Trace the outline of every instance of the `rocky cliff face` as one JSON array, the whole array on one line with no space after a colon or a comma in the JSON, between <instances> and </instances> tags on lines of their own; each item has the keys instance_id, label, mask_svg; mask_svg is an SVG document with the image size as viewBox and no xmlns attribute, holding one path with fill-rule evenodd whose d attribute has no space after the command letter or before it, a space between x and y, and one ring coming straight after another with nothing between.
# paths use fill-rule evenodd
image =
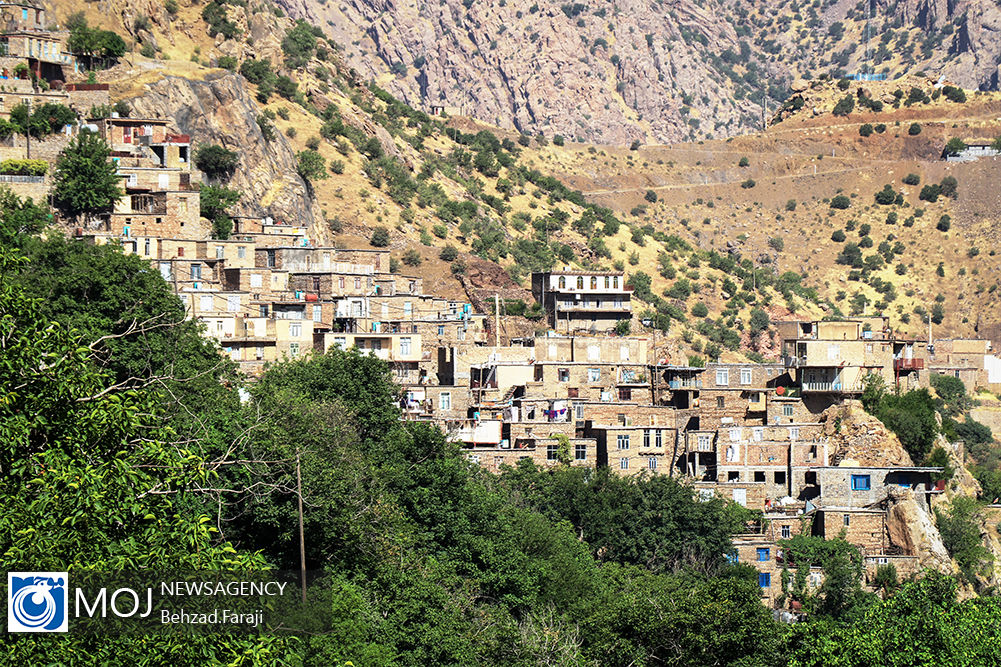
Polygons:
<instances>
[{"instance_id":1,"label":"rocky cliff face","mask_svg":"<svg viewBox=\"0 0 1001 667\"><path fill-rule=\"evenodd\" d=\"M832 465L844 464L881 467L888 466L913 466L911 458L900 442L899 438L885 427L879 420L866 412L859 401L850 400L841 405L829 407L823 414L820 420L824 425L824 434L829 440L831 446L830 453Z\"/></svg>"},{"instance_id":2,"label":"rocky cliff face","mask_svg":"<svg viewBox=\"0 0 1001 667\"><path fill-rule=\"evenodd\" d=\"M129 100L136 116L170 118L179 132L191 134L196 144L217 144L240 153L240 166L227 185L242 192L243 196L234 212L238 215L269 216L295 226L306 226L321 217L308 186L297 173L297 157L285 137L278 133L269 141L265 139L257 122L257 110L242 78L235 74L214 72L201 81L178 77L166 77L146 86L144 94Z\"/></svg>"},{"instance_id":3,"label":"rocky cliff face","mask_svg":"<svg viewBox=\"0 0 1001 667\"><path fill-rule=\"evenodd\" d=\"M799 6L786 0L773 0L747 5L716 0L700 3L684 0L650 3L628 0L609 6L550 0L506 0L484 3L467 0L353 0L339 4L318 0L276 0L291 15L321 27L342 46L351 66L414 106L426 109L435 104L503 127L601 143L625 144L631 141L670 141L735 135L760 128L763 102L774 111L794 78L829 72L836 76L868 69L887 72L890 78L922 70L968 88L998 89L1001 49L1001 8L987 0L878 0L871 14L868 51L864 44L866 17L864 5L845 1Z\"/></svg>"},{"instance_id":4,"label":"rocky cliff face","mask_svg":"<svg viewBox=\"0 0 1001 667\"><path fill-rule=\"evenodd\" d=\"M759 105L735 98L732 85L699 54L739 49L734 28L722 18L715 1L703 6L683 0L654 5L632 0L610 7L528 0L487 3L453 0L437 3L385 0L357 0L340 4L313 0L278 0L289 13L321 27L345 48L347 59L363 76L377 78L386 89L420 109L438 104L504 127L608 143L628 143L635 139L677 140L692 136L732 134L755 123Z\"/></svg>"}]
</instances>

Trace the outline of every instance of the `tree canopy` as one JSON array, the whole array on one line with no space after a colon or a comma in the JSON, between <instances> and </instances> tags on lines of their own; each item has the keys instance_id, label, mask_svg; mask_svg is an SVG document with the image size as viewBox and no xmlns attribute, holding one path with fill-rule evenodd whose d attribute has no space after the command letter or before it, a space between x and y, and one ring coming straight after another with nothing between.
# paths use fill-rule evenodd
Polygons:
<instances>
[{"instance_id":1,"label":"tree canopy","mask_svg":"<svg viewBox=\"0 0 1001 667\"><path fill-rule=\"evenodd\" d=\"M117 200L123 195L116 166L110 161L110 149L104 140L95 133L81 131L60 155L56 163L55 177L52 191L55 205L71 216L84 215L88 216L101 212L109 211Z\"/></svg>"}]
</instances>

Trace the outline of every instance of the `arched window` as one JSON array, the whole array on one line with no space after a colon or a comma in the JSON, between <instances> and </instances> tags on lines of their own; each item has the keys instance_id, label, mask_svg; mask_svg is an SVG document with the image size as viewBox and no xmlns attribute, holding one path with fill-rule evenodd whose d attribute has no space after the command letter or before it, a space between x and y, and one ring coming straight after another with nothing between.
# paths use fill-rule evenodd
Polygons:
<instances>
[{"instance_id":1,"label":"arched window","mask_svg":"<svg viewBox=\"0 0 1001 667\"><path fill-rule=\"evenodd\" d=\"M592 276L590 280L590 286L592 290L596 290L598 287L598 279L596 276Z\"/></svg>"},{"instance_id":2,"label":"arched window","mask_svg":"<svg viewBox=\"0 0 1001 667\"><path fill-rule=\"evenodd\" d=\"M581 290L584 289L584 279L582 276L578 276L577 281L577 289Z\"/></svg>"},{"instance_id":3,"label":"arched window","mask_svg":"<svg viewBox=\"0 0 1001 667\"><path fill-rule=\"evenodd\" d=\"M566 288L566 280L565 276L560 276L559 279L559 289L562 290Z\"/></svg>"}]
</instances>

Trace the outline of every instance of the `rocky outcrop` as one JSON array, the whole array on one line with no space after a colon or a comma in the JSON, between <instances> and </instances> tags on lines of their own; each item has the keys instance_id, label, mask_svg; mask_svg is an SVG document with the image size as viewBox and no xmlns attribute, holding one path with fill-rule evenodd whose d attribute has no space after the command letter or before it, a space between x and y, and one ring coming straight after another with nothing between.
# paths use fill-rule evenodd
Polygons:
<instances>
[{"instance_id":1,"label":"rocky outcrop","mask_svg":"<svg viewBox=\"0 0 1001 667\"><path fill-rule=\"evenodd\" d=\"M239 168L226 185L244 193L234 212L239 215L268 216L294 226L308 226L321 217L309 188L297 172L297 157L283 135L276 132L272 140L266 140L257 121L256 107L241 76L219 72L210 74L201 81L177 77L166 77L146 86L143 95L129 100L136 116L143 117L170 118L177 132L191 135L196 144L217 144L240 153Z\"/></svg>"},{"instance_id":2,"label":"rocky outcrop","mask_svg":"<svg viewBox=\"0 0 1001 667\"><path fill-rule=\"evenodd\" d=\"M508 0L505 4L448 0L438 3L393 2L389 0L360 0L344 4L312 0L278 0L290 15L321 27L342 46L351 66L419 109L437 105L508 128L606 143L627 144L633 140L678 140L693 136L734 134L753 125L760 115L759 104L737 99L731 81L704 57L706 53L740 52L737 34L713 1L706 5L680 0L661 6L630 0L612 7L540 0Z\"/></svg>"},{"instance_id":3,"label":"rocky outcrop","mask_svg":"<svg viewBox=\"0 0 1001 667\"><path fill-rule=\"evenodd\" d=\"M822 413L820 421L824 426L824 434L829 440L832 465L851 462L852 465L881 467L892 466L912 466L913 462L897 436L886 428L877 418L867 413L859 401L847 401L842 405L832 406Z\"/></svg>"},{"instance_id":4,"label":"rocky outcrop","mask_svg":"<svg viewBox=\"0 0 1001 667\"><path fill-rule=\"evenodd\" d=\"M927 568L944 573L951 574L959 571L944 545L933 516L923 503L919 502L912 490L891 490L886 526L891 543L908 553L916 555L922 569Z\"/></svg>"}]
</instances>

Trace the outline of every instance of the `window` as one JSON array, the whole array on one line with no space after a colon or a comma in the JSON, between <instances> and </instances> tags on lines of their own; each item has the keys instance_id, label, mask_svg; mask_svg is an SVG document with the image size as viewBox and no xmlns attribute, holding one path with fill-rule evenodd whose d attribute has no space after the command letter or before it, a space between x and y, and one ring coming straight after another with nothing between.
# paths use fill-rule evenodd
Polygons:
<instances>
[{"instance_id":1,"label":"window","mask_svg":"<svg viewBox=\"0 0 1001 667\"><path fill-rule=\"evenodd\" d=\"M762 483L766 481L766 475L765 471L753 471L753 481L756 482Z\"/></svg>"},{"instance_id":2,"label":"window","mask_svg":"<svg viewBox=\"0 0 1001 667\"><path fill-rule=\"evenodd\" d=\"M753 441L759 441L763 441L764 429L760 427L752 428Z\"/></svg>"},{"instance_id":3,"label":"window","mask_svg":"<svg viewBox=\"0 0 1001 667\"><path fill-rule=\"evenodd\" d=\"M565 276L560 276L559 278L558 285L560 290L562 290L566 288L566 280Z\"/></svg>"},{"instance_id":4,"label":"window","mask_svg":"<svg viewBox=\"0 0 1001 667\"><path fill-rule=\"evenodd\" d=\"M201 295L199 302L199 307L200 311L204 312L211 311L213 306L212 301L213 301L212 296L208 295Z\"/></svg>"},{"instance_id":5,"label":"window","mask_svg":"<svg viewBox=\"0 0 1001 667\"><path fill-rule=\"evenodd\" d=\"M766 547L760 547L756 549L757 559L758 562L768 562L770 559L770 548Z\"/></svg>"},{"instance_id":6,"label":"window","mask_svg":"<svg viewBox=\"0 0 1001 667\"><path fill-rule=\"evenodd\" d=\"M867 491L871 489L870 479L870 475L851 475L851 487L853 491Z\"/></svg>"},{"instance_id":7,"label":"window","mask_svg":"<svg viewBox=\"0 0 1001 667\"><path fill-rule=\"evenodd\" d=\"M620 401L631 401L631 388L625 387L621 387L618 391Z\"/></svg>"},{"instance_id":8,"label":"window","mask_svg":"<svg viewBox=\"0 0 1001 667\"><path fill-rule=\"evenodd\" d=\"M628 346L622 345L620 348L620 361L630 361L630 351Z\"/></svg>"},{"instance_id":9,"label":"window","mask_svg":"<svg viewBox=\"0 0 1001 667\"><path fill-rule=\"evenodd\" d=\"M411 337L400 337L400 351L401 355L406 356L411 354Z\"/></svg>"},{"instance_id":10,"label":"window","mask_svg":"<svg viewBox=\"0 0 1001 667\"><path fill-rule=\"evenodd\" d=\"M658 461L657 457L650 456L652 457L648 457L648 469L652 471L656 471L657 469Z\"/></svg>"},{"instance_id":11,"label":"window","mask_svg":"<svg viewBox=\"0 0 1001 667\"><path fill-rule=\"evenodd\" d=\"M313 313L312 320L318 323L322 321L322 306L314 303L313 308Z\"/></svg>"},{"instance_id":12,"label":"window","mask_svg":"<svg viewBox=\"0 0 1001 667\"><path fill-rule=\"evenodd\" d=\"M787 404L782 407L783 416L786 417L790 417L790 418L794 416L794 406L790 404Z\"/></svg>"},{"instance_id":13,"label":"window","mask_svg":"<svg viewBox=\"0 0 1001 667\"><path fill-rule=\"evenodd\" d=\"M575 444L575 461L585 461L587 457L587 452L586 445L582 444Z\"/></svg>"},{"instance_id":14,"label":"window","mask_svg":"<svg viewBox=\"0 0 1001 667\"><path fill-rule=\"evenodd\" d=\"M361 279L360 277L356 277L354 281L354 289L359 290L361 289Z\"/></svg>"},{"instance_id":15,"label":"window","mask_svg":"<svg viewBox=\"0 0 1001 667\"><path fill-rule=\"evenodd\" d=\"M748 368L742 368L740 371L740 385L748 385L752 384L752 369Z\"/></svg>"},{"instance_id":16,"label":"window","mask_svg":"<svg viewBox=\"0 0 1001 667\"><path fill-rule=\"evenodd\" d=\"M799 438L799 431L800 431L799 427L790 427L789 432L790 440L795 440Z\"/></svg>"},{"instance_id":17,"label":"window","mask_svg":"<svg viewBox=\"0 0 1001 667\"><path fill-rule=\"evenodd\" d=\"M294 342L290 344L289 351L290 357L296 357L299 355L300 349L299 343Z\"/></svg>"},{"instance_id":18,"label":"window","mask_svg":"<svg viewBox=\"0 0 1001 667\"><path fill-rule=\"evenodd\" d=\"M588 345L587 351L587 355L588 361L600 361L600 346L596 345Z\"/></svg>"},{"instance_id":19,"label":"window","mask_svg":"<svg viewBox=\"0 0 1001 667\"><path fill-rule=\"evenodd\" d=\"M629 467L629 459L624 457L619 459L619 466L621 470L627 470Z\"/></svg>"},{"instance_id":20,"label":"window","mask_svg":"<svg viewBox=\"0 0 1001 667\"><path fill-rule=\"evenodd\" d=\"M759 587L764 588L769 588L771 584L770 583L770 573L759 573L758 578Z\"/></svg>"},{"instance_id":21,"label":"window","mask_svg":"<svg viewBox=\"0 0 1001 667\"><path fill-rule=\"evenodd\" d=\"M201 265L197 263L193 263L190 268L190 275L192 280L200 280L202 277L202 269Z\"/></svg>"},{"instance_id":22,"label":"window","mask_svg":"<svg viewBox=\"0 0 1001 667\"><path fill-rule=\"evenodd\" d=\"M600 368L588 368L588 383L596 383L600 381Z\"/></svg>"},{"instance_id":23,"label":"window","mask_svg":"<svg viewBox=\"0 0 1001 667\"><path fill-rule=\"evenodd\" d=\"M411 317L413 310L413 306L411 301L405 301L403 305L403 312L405 317Z\"/></svg>"},{"instance_id":24,"label":"window","mask_svg":"<svg viewBox=\"0 0 1001 667\"><path fill-rule=\"evenodd\" d=\"M579 404L575 406L575 413L576 419L584 419L584 406Z\"/></svg>"},{"instance_id":25,"label":"window","mask_svg":"<svg viewBox=\"0 0 1001 667\"><path fill-rule=\"evenodd\" d=\"M547 461L558 461L558 444L548 444L547 446L546 455Z\"/></svg>"},{"instance_id":26,"label":"window","mask_svg":"<svg viewBox=\"0 0 1001 667\"><path fill-rule=\"evenodd\" d=\"M729 438L731 442L737 442L740 440L741 432L741 428L729 428Z\"/></svg>"},{"instance_id":27,"label":"window","mask_svg":"<svg viewBox=\"0 0 1001 667\"><path fill-rule=\"evenodd\" d=\"M274 250L267 250L267 255L266 266L269 268L274 268L276 265L276 254Z\"/></svg>"},{"instance_id":28,"label":"window","mask_svg":"<svg viewBox=\"0 0 1001 667\"><path fill-rule=\"evenodd\" d=\"M568 391L568 398L578 398L579 396L579 388L575 387L571 387L573 388L568 388L567 393Z\"/></svg>"},{"instance_id":29,"label":"window","mask_svg":"<svg viewBox=\"0 0 1001 667\"><path fill-rule=\"evenodd\" d=\"M302 333L302 325L297 323L293 323L289 325L289 336L293 338L301 337Z\"/></svg>"},{"instance_id":30,"label":"window","mask_svg":"<svg viewBox=\"0 0 1001 667\"><path fill-rule=\"evenodd\" d=\"M342 291L345 287L345 278L346 277L342 276L338 278L339 285L339 287Z\"/></svg>"},{"instance_id":31,"label":"window","mask_svg":"<svg viewBox=\"0 0 1001 667\"><path fill-rule=\"evenodd\" d=\"M215 255L217 259L223 259L225 256L225 247L221 245L217 245L215 248Z\"/></svg>"},{"instance_id":32,"label":"window","mask_svg":"<svg viewBox=\"0 0 1001 667\"><path fill-rule=\"evenodd\" d=\"M263 285L263 276L258 273L251 273L250 276L250 288L261 288Z\"/></svg>"},{"instance_id":33,"label":"window","mask_svg":"<svg viewBox=\"0 0 1001 667\"><path fill-rule=\"evenodd\" d=\"M240 295L228 295L227 298L227 312L239 312L241 309Z\"/></svg>"},{"instance_id":34,"label":"window","mask_svg":"<svg viewBox=\"0 0 1001 667\"><path fill-rule=\"evenodd\" d=\"M712 445L712 434L702 433L697 435L697 447L699 451L711 451Z\"/></svg>"},{"instance_id":35,"label":"window","mask_svg":"<svg viewBox=\"0 0 1001 667\"><path fill-rule=\"evenodd\" d=\"M723 396L718 396L716 399L716 407L719 409L723 409L725 406L725 400Z\"/></svg>"},{"instance_id":36,"label":"window","mask_svg":"<svg viewBox=\"0 0 1001 667\"><path fill-rule=\"evenodd\" d=\"M600 393L600 402L612 402L612 391L604 389Z\"/></svg>"},{"instance_id":37,"label":"window","mask_svg":"<svg viewBox=\"0 0 1001 667\"><path fill-rule=\"evenodd\" d=\"M346 337L334 337L334 346L341 349L346 349Z\"/></svg>"},{"instance_id":38,"label":"window","mask_svg":"<svg viewBox=\"0 0 1001 667\"><path fill-rule=\"evenodd\" d=\"M729 378L728 369L716 369L716 384L720 386L728 386L729 382Z\"/></svg>"},{"instance_id":39,"label":"window","mask_svg":"<svg viewBox=\"0 0 1001 667\"><path fill-rule=\"evenodd\" d=\"M782 539L787 539L791 538L791 527L788 525L782 525L781 528L781 535Z\"/></svg>"},{"instance_id":40,"label":"window","mask_svg":"<svg viewBox=\"0 0 1001 667\"><path fill-rule=\"evenodd\" d=\"M584 288L584 279L582 276L578 276L576 283L577 285L577 289L579 290L583 290Z\"/></svg>"},{"instance_id":41,"label":"window","mask_svg":"<svg viewBox=\"0 0 1001 667\"><path fill-rule=\"evenodd\" d=\"M630 445L630 434L617 434L617 448L620 450L625 450L629 449Z\"/></svg>"},{"instance_id":42,"label":"window","mask_svg":"<svg viewBox=\"0 0 1001 667\"><path fill-rule=\"evenodd\" d=\"M441 392L439 396L439 410L451 410L451 397L450 392Z\"/></svg>"},{"instance_id":43,"label":"window","mask_svg":"<svg viewBox=\"0 0 1001 667\"><path fill-rule=\"evenodd\" d=\"M444 336L445 330L445 329L444 325L440 325L436 328L438 329L437 334L439 336Z\"/></svg>"},{"instance_id":44,"label":"window","mask_svg":"<svg viewBox=\"0 0 1001 667\"><path fill-rule=\"evenodd\" d=\"M595 275L590 278L590 286L591 290L595 290L598 289L598 279Z\"/></svg>"},{"instance_id":45,"label":"window","mask_svg":"<svg viewBox=\"0 0 1001 667\"><path fill-rule=\"evenodd\" d=\"M643 434L643 448L649 448L651 443L651 433L649 429L644 429Z\"/></svg>"},{"instance_id":46,"label":"window","mask_svg":"<svg viewBox=\"0 0 1001 667\"><path fill-rule=\"evenodd\" d=\"M606 290L610 288L610 276L605 276L604 279L604 286Z\"/></svg>"},{"instance_id":47,"label":"window","mask_svg":"<svg viewBox=\"0 0 1001 667\"><path fill-rule=\"evenodd\" d=\"M618 289L619 285L619 277L617 276L613 276L613 288Z\"/></svg>"},{"instance_id":48,"label":"window","mask_svg":"<svg viewBox=\"0 0 1001 667\"><path fill-rule=\"evenodd\" d=\"M558 371L558 382L569 382L569 368L559 368Z\"/></svg>"},{"instance_id":49,"label":"window","mask_svg":"<svg viewBox=\"0 0 1001 667\"><path fill-rule=\"evenodd\" d=\"M850 526L850 520L851 518L849 514L844 514L843 517L843 525L846 527Z\"/></svg>"},{"instance_id":50,"label":"window","mask_svg":"<svg viewBox=\"0 0 1001 667\"><path fill-rule=\"evenodd\" d=\"M780 484L784 485L786 482L786 471L776 471L773 476L775 484Z\"/></svg>"},{"instance_id":51,"label":"window","mask_svg":"<svg viewBox=\"0 0 1001 667\"><path fill-rule=\"evenodd\" d=\"M663 446L662 430L658 429L655 432L655 446L659 448Z\"/></svg>"}]
</instances>

